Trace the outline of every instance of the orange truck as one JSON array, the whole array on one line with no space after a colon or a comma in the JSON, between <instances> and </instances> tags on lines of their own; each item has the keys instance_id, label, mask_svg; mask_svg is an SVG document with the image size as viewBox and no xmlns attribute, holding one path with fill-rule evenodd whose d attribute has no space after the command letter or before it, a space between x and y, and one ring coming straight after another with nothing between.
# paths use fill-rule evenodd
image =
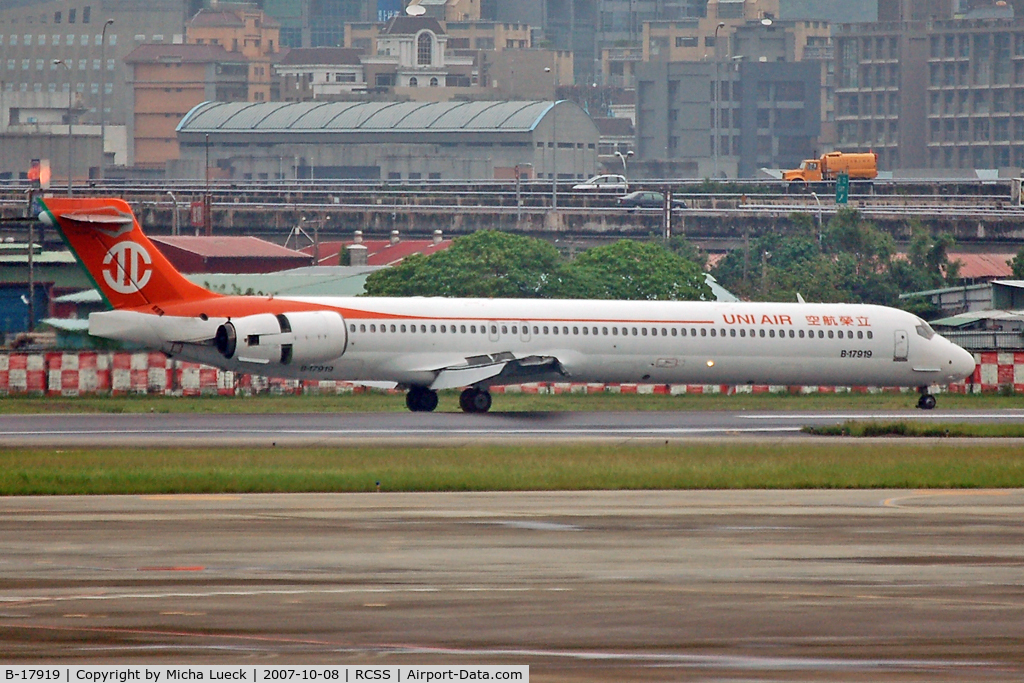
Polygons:
<instances>
[{"instance_id":1,"label":"orange truck","mask_svg":"<svg viewBox=\"0 0 1024 683\"><path fill-rule=\"evenodd\" d=\"M783 172L783 180L791 182L801 181L805 183L827 181L834 181L839 173L846 172L851 180L875 179L878 175L877 162L877 154L872 152L864 153L846 153L835 151L826 154L817 159L809 159L802 162L800 168Z\"/></svg>"}]
</instances>

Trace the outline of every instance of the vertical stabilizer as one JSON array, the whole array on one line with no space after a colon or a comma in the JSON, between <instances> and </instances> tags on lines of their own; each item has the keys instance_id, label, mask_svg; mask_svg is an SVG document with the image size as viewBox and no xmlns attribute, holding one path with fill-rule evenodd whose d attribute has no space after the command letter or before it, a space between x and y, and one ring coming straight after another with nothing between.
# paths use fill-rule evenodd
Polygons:
<instances>
[{"instance_id":1,"label":"vertical stabilizer","mask_svg":"<svg viewBox=\"0 0 1024 683\"><path fill-rule=\"evenodd\" d=\"M45 198L39 200L44 207L39 219L57 229L111 307L116 309L148 307L176 302L203 299L219 296L185 279L144 234L127 202L113 198Z\"/></svg>"}]
</instances>

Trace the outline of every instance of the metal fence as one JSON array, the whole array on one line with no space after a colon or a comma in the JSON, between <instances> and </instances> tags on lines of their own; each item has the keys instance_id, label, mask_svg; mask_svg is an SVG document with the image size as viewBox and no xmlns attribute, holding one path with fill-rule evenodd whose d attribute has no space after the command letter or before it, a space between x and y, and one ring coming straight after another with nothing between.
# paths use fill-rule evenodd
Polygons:
<instances>
[{"instance_id":1,"label":"metal fence","mask_svg":"<svg viewBox=\"0 0 1024 683\"><path fill-rule=\"evenodd\" d=\"M945 338L969 351L1024 351L1024 335L1020 332L992 331L950 331L941 333Z\"/></svg>"}]
</instances>

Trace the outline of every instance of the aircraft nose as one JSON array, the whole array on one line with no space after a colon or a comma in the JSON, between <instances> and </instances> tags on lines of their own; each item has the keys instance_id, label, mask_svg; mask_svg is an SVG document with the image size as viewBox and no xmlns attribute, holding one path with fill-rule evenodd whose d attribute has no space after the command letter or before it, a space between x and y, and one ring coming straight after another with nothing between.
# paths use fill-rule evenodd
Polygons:
<instances>
[{"instance_id":1,"label":"aircraft nose","mask_svg":"<svg viewBox=\"0 0 1024 683\"><path fill-rule=\"evenodd\" d=\"M974 373L976 366L974 356L959 346L953 345L952 361L951 366L950 375L957 380L963 379L970 376Z\"/></svg>"}]
</instances>

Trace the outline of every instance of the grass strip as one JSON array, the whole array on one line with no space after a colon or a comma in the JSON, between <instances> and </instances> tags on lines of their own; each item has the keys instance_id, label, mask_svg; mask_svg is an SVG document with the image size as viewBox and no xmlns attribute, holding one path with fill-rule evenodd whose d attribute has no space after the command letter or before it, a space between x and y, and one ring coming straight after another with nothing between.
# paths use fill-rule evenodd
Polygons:
<instances>
[{"instance_id":1,"label":"grass strip","mask_svg":"<svg viewBox=\"0 0 1024 683\"><path fill-rule=\"evenodd\" d=\"M1017 438L1024 438L1024 423L929 423L905 421L878 422L874 421L847 421L840 425L806 426L801 430L806 433L824 436L882 437L934 437Z\"/></svg>"},{"instance_id":2,"label":"grass strip","mask_svg":"<svg viewBox=\"0 0 1024 683\"><path fill-rule=\"evenodd\" d=\"M599 393L595 394L494 394L494 412L616 411L690 411L713 410L738 411L890 410L916 411L917 393L840 394L817 394L651 395ZM357 394L292 396L208 396L174 397L145 395L60 397L7 396L0 398L0 414L81 413L211 413L218 414L364 412L405 412L404 395L379 392ZM1021 408L1020 397L992 394L945 394L938 397L940 408L987 410ZM439 412L458 412L458 391L447 391L440 394Z\"/></svg>"},{"instance_id":3,"label":"grass strip","mask_svg":"<svg viewBox=\"0 0 1024 683\"><path fill-rule=\"evenodd\" d=\"M155 494L277 492L373 492L379 480L383 491L502 491L672 489L1013 488L1024 486L1024 448L1012 445L974 445L969 442L836 444L823 449L820 443L788 444L671 444L651 446L475 446L440 448L325 448L86 450L18 449L0 452L0 495Z\"/></svg>"}]
</instances>

